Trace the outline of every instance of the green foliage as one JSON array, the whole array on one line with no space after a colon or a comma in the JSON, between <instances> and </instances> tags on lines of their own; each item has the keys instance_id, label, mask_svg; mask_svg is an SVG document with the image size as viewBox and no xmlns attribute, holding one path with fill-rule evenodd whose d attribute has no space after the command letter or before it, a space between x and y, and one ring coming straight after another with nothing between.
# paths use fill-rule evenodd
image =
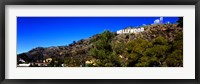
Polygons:
<instances>
[{"instance_id":1,"label":"green foliage","mask_svg":"<svg viewBox=\"0 0 200 84\"><path fill-rule=\"evenodd\" d=\"M76 66L79 67L81 65L80 60L79 58L65 58L64 61L65 66L70 67Z\"/></svg>"},{"instance_id":2,"label":"green foliage","mask_svg":"<svg viewBox=\"0 0 200 84\"><path fill-rule=\"evenodd\" d=\"M148 42L148 41L141 38L139 38L133 41L128 42L126 46L128 53L133 53L134 52L139 54L143 54L143 51L147 49L146 48L150 47L151 45L152 47L152 44Z\"/></svg>"},{"instance_id":3,"label":"green foliage","mask_svg":"<svg viewBox=\"0 0 200 84\"><path fill-rule=\"evenodd\" d=\"M126 47L125 48L125 43L123 42L116 41L112 41L111 44L113 52L117 53L115 54L119 54L123 53Z\"/></svg>"},{"instance_id":4,"label":"green foliage","mask_svg":"<svg viewBox=\"0 0 200 84\"><path fill-rule=\"evenodd\" d=\"M122 66L120 62L121 62L118 58L117 53L119 53L123 52L121 48L120 50L121 47L117 45L119 43L112 42L112 38L116 37L115 36L115 34L109 31L104 31L103 33L99 35L99 39L93 44L94 48L90 49L90 56L91 54L94 58L99 60L100 61L96 63L98 64L96 65L101 66L109 67L114 66Z\"/></svg>"},{"instance_id":5,"label":"green foliage","mask_svg":"<svg viewBox=\"0 0 200 84\"><path fill-rule=\"evenodd\" d=\"M170 54L166 60L167 65L171 67L178 66L183 66L183 52L180 50L175 50L171 55Z\"/></svg>"},{"instance_id":6,"label":"green foliage","mask_svg":"<svg viewBox=\"0 0 200 84\"><path fill-rule=\"evenodd\" d=\"M155 46L147 49L144 53L145 56L151 56L160 57L158 58L165 56L168 52L170 48L168 45L155 45Z\"/></svg>"},{"instance_id":7,"label":"green foliage","mask_svg":"<svg viewBox=\"0 0 200 84\"><path fill-rule=\"evenodd\" d=\"M176 62L171 62L175 64L171 64L171 63L167 62L167 65L164 65L165 62L166 64L166 58L169 62L169 59L173 59L172 56L178 55L178 58L182 57L182 54L178 53L174 54L173 52L171 56L172 49L182 51L182 41L181 37L177 37L173 44L171 45L169 40L161 36L156 37L158 38L152 39L152 41L148 41L140 38L136 40L132 41L128 43L127 44L126 49L127 47L127 51L126 55L127 55L129 59L129 63L128 66L146 67L155 66L177 66L181 64L182 63L181 59L177 59L181 61L175 63ZM181 34L180 34L176 36L181 36Z\"/></svg>"},{"instance_id":8,"label":"green foliage","mask_svg":"<svg viewBox=\"0 0 200 84\"><path fill-rule=\"evenodd\" d=\"M105 32L99 35L99 39L94 43L94 49L93 47L90 51L90 56L91 54L94 58L99 60L97 63L98 66L102 66L109 67L116 66L141 67L148 67L175 66L182 66L182 58L181 60L182 54L179 52L182 52L182 40L183 42L182 36L182 32L177 32L173 41L171 41L168 39L162 36L159 36L150 40L147 40L143 38L138 38L134 40L132 40L126 43L118 41L111 41L111 40L113 37L113 35L107 31L105 31ZM173 59L173 61L169 61L172 59Z\"/></svg>"},{"instance_id":9,"label":"green foliage","mask_svg":"<svg viewBox=\"0 0 200 84\"><path fill-rule=\"evenodd\" d=\"M158 36L158 37L154 39L152 43L155 45L167 45L168 41L167 43L167 39L161 36Z\"/></svg>"},{"instance_id":10,"label":"green foliage","mask_svg":"<svg viewBox=\"0 0 200 84\"><path fill-rule=\"evenodd\" d=\"M136 64L137 67L152 67L159 66L159 62L157 57L153 56L154 57L144 56L140 58L139 63Z\"/></svg>"}]
</instances>

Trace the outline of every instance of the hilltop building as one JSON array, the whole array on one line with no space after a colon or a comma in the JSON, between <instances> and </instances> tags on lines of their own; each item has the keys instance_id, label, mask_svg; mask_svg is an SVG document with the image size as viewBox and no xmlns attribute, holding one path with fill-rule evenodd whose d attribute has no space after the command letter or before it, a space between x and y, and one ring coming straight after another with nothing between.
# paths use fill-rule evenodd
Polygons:
<instances>
[{"instance_id":1,"label":"hilltop building","mask_svg":"<svg viewBox=\"0 0 200 84\"><path fill-rule=\"evenodd\" d=\"M163 24L163 17L159 17L161 18L154 20L154 24Z\"/></svg>"}]
</instances>

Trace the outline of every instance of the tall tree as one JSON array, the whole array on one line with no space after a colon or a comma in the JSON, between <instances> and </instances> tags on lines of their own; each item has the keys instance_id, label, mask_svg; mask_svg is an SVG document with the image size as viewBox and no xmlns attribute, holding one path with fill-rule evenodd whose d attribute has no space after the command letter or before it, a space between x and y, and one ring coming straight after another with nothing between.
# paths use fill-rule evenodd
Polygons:
<instances>
[{"instance_id":1,"label":"tall tree","mask_svg":"<svg viewBox=\"0 0 200 84\"><path fill-rule=\"evenodd\" d=\"M179 18L177 22L178 22L178 27L183 27L183 17L177 17Z\"/></svg>"}]
</instances>

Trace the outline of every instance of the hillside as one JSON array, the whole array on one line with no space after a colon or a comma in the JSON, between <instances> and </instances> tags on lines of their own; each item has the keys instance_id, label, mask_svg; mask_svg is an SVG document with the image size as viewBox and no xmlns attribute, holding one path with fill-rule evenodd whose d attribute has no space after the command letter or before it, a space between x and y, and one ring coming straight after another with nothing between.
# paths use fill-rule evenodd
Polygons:
<instances>
[{"instance_id":1,"label":"hillside","mask_svg":"<svg viewBox=\"0 0 200 84\"><path fill-rule=\"evenodd\" d=\"M105 31L99 34L97 34L87 39L82 39L76 42L71 43L67 46L47 47L48 48L38 47L33 49L27 52L23 53L17 55L17 60L18 64L20 63L19 59L23 59L26 63L41 63L45 60L51 58L51 62L47 63L49 67L56 66L54 67L59 67L63 65L69 67L89 66L94 67L182 67L183 65L183 28L178 26L178 24L156 24L154 25L150 25L144 26L145 30L144 32L127 34L116 34L115 32Z\"/></svg>"}]
</instances>

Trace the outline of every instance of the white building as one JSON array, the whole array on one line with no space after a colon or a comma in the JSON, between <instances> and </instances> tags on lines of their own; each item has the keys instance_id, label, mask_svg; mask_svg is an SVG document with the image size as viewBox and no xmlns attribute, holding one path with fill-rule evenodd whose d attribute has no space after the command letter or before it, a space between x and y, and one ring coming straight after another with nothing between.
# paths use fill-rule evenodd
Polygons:
<instances>
[{"instance_id":1,"label":"white building","mask_svg":"<svg viewBox=\"0 0 200 84\"><path fill-rule=\"evenodd\" d=\"M170 24L170 21L167 21L166 24Z\"/></svg>"},{"instance_id":2,"label":"white building","mask_svg":"<svg viewBox=\"0 0 200 84\"><path fill-rule=\"evenodd\" d=\"M159 17L161 18L154 20L154 24L162 24L163 22L163 17Z\"/></svg>"},{"instance_id":3,"label":"white building","mask_svg":"<svg viewBox=\"0 0 200 84\"><path fill-rule=\"evenodd\" d=\"M29 67L30 65L30 63L26 64L19 64L16 66L21 67Z\"/></svg>"},{"instance_id":4,"label":"white building","mask_svg":"<svg viewBox=\"0 0 200 84\"><path fill-rule=\"evenodd\" d=\"M25 61L24 60L20 58L19 61L20 62L25 63Z\"/></svg>"},{"instance_id":5,"label":"white building","mask_svg":"<svg viewBox=\"0 0 200 84\"><path fill-rule=\"evenodd\" d=\"M121 34L134 33L143 32L144 30L144 28L134 28L128 27L128 28L120 30L117 31L117 34Z\"/></svg>"}]
</instances>

